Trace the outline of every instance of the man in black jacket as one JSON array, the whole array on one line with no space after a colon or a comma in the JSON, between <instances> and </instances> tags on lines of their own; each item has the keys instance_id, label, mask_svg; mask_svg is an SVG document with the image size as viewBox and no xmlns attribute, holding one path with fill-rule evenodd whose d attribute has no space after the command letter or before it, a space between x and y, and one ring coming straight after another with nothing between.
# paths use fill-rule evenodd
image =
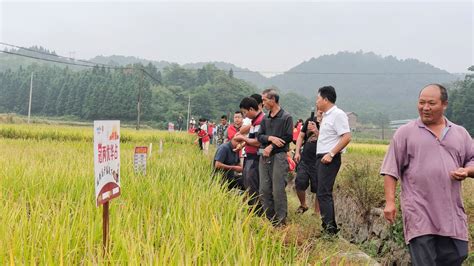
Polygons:
<instances>
[{"instance_id":1,"label":"man in black jacket","mask_svg":"<svg viewBox=\"0 0 474 266\"><path fill-rule=\"evenodd\" d=\"M269 113L263 120L257 135L257 139L261 143L262 153L259 163L260 185L260 190L262 205L268 219L270 219L275 226L285 225L286 221L288 205L287 201L287 197L285 189L287 181L288 166L287 153L289 149L289 145L292 140L293 127L293 123L291 115L280 107L279 102L279 94L273 89L267 89L262 92L263 103Z\"/></svg>"}]
</instances>

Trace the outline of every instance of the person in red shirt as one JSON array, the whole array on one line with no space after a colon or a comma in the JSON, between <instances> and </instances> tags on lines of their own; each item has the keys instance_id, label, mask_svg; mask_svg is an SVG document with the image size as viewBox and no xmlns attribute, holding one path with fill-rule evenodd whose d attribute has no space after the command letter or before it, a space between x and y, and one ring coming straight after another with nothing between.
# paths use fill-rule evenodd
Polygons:
<instances>
[{"instance_id":1,"label":"person in red shirt","mask_svg":"<svg viewBox=\"0 0 474 266\"><path fill-rule=\"evenodd\" d=\"M210 138L207 132L203 130L199 130L198 137L201 138L202 141L203 149L205 152L208 151ZM207 144L207 149L206 147Z\"/></svg>"},{"instance_id":2,"label":"person in red shirt","mask_svg":"<svg viewBox=\"0 0 474 266\"><path fill-rule=\"evenodd\" d=\"M208 130L207 130L210 140L210 144L213 144L213 131L215 127L215 124L210 121L209 120L207 127Z\"/></svg>"},{"instance_id":3,"label":"person in red shirt","mask_svg":"<svg viewBox=\"0 0 474 266\"><path fill-rule=\"evenodd\" d=\"M303 120L302 119L298 119L296 124L293 130L293 143L296 144L296 140L297 141L301 131L303 123Z\"/></svg>"},{"instance_id":4,"label":"person in red shirt","mask_svg":"<svg viewBox=\"0 0 474 266\"><path fill-rule=\"evenodd\" d=\"M244 97L240 104L240 108L247 118L251 119L251 124L248 132L248 136L240 134L236 135L234 139L245 142L246 157L244 158L243 181L244 186L250 197L248 204L251 205L256 205L256 210L258 214L263 214L263 210L259 198L259 156L258 151L260 147L260 142L256 139L256 134L260 128L260 124L264 118L264 114L260 109L256 100L251 97Z\"/></svg>"},{"instance_id":5,"label":"person in red shirt","mask_svg":"<svg viewBox=\"0 0 474 266\"><path fill-rule=\"evenodd\" d=\"M210 139L208 134L207 129L206 120L202 118L199 120L200 127L195 130L197 130L198 140L196 140L196 142L199 141L201 144L202 149L205 155L206 154L207 154L209 150Z\"/></svg>"},{"instance_id":6,"label":"person in red shirt","mask_svg":"<svg viewBox=\"0 0 474 266\"><path fill-rule=\"evenodd\" d=\"M226 138L226 142L230 141L240 129L243 123L243 115L241 111L236 111L234 115L234 123L229 126L225 134Z\"/></svg>"}]
</instances>

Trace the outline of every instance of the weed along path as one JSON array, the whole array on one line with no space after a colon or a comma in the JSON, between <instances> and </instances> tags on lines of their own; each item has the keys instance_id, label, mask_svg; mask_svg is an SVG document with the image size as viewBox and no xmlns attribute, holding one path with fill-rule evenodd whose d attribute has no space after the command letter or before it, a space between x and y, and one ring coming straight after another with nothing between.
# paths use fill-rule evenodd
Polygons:
<instances>
[{"instance_id":1,"label":"weed along path","mask_svg":"<svg viewBox=\"0 0 474 266\"><path fill-rule=\"evenodd\" d=\"M206 157L193 145L193 137L185 134L146 130L121 129L120 159L121 167L121 195L110 202L110 236L109 253L102 255L102 209L96 207L94 190L93 133L91 127L24 125L0 124L0 232L0 265L11 264L73 264L131 264L176 265L203 264L222 265L371 265L377 263L365 254L378 257L377 251L370 254L371 246L363 249L363 244L355 245L341 238L325 238L320 235L320 218L310 210L302 215L294 214L299 203L291 186L287 187L289 195L289 224L282 228L274 228L264 219L250 213L242 195L225 189L211 177L210 163L213 151ZM135 174L133 162L134 148L138 146L148 146L153 143L153 155L148 158L146 174ZM341 192L352 184L347 176L357 170L343 169L337 185ZM379 153L368 154L368 159L376 164L380 160ZM344 160L350 161L361 156L348 153ZM378 203L378 194L364 202ZM162 150L158 149L161 140Z\"/></svg>"}]
</instances>

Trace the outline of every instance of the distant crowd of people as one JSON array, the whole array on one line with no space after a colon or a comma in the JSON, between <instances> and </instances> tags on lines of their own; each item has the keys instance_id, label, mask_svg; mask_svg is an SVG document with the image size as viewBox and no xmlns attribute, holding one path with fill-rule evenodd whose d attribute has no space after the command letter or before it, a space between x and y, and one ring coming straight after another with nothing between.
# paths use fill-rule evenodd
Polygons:
<instances>
[{"instance_id":1,"label":"distant crowd of people","mask_svg":"<svg viewBox=\"0 0 474 266\"><path fill-rule=\"evenodd\" d=\"M323 234L334 235L338 233L333 197L333 189L341 164L341 156L352 139L347 114L336 106L336 89L331 86L319 87L314 111L304 122L300 118L294 125L292 116L280 106L278 91L268 88L260 94L254 94L241 100L238 111L233 114L233 122L229 124L227 115L222 116L218 125L201 118L197 126L191 119L190 131L197 134L196 142L204 152L208 153L210 143L214 142L217 147L213 162L214 173L222 176L229 189L238 189L247 193L249 202L259 214L264 215L277 227L287 225L288 203L286 189L289 171L296 167L295 188L300 205L295 211L299 214L305 213L310 207L306 200L307 189L316 194L313 210L321 217ZM420 91L418 104L419 118L403 126L396 131L382 165L380 174L384 176L386 205L384 211L385 219L394 224L397 211L395 196L397 181L400 180L402 188L400 197L403 216L404 233L414 265L460 265L468 256L468 223L461 196L461 181L469 177L474 177L474 143L470 135L463 127L453 124L444 115L448 102L447 90L440 84L430 84ZM294 142L294 155L290 151L290 145Z\"/></svg>"}]
</instances>

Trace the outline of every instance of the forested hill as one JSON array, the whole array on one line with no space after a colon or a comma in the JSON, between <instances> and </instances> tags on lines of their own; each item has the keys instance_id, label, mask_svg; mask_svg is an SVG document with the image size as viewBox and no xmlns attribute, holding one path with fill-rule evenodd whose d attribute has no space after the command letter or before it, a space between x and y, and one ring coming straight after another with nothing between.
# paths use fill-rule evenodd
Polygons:
<instances>
[{"instance_id":1,"label":"forested hill","mask_svg":"<svg viewBox=\"0 0 474 266\"><path fill-rule=\"evenodd\" d=\"M402 60L392 56L383 57L370 52L366 53L361 52L340 52L336 54L326 55L311 59L296 66L284 73L273 77L267 78L256 72L227 63L221 62L212 62L216 67L225 71L233 70L234 77L246 80L261 89L265 87L274 86L285 92L292 92L305 98L313 103L318 88L325 85L332 85L338 90L338 105L348 111L353 111L364 121L376 121L381 114L388 119L402 119L411 118L416 116L415 104L419 90L425 85L431 83L438 83L447 84L464 77L451 74L446 71L415 59ZM184 68L198 69L207 63L183 64ZM164 62L153 62L158 67Z\"/></svg>"},{"instance_id":2,"label":"forested hill","mask_svg":"<svg viewBox=\"0 0 474 266\"><path fill-rule=\"evenodd\" d=\"M356 52L358 53L341 52L333 55L327 55L312 59L297 66L285 73L271 78L268 85L274 85L287 92L296 92L307 97L315 97L318 88L325 85L333 85L338 93L337 103L346 110L355 112L361 117L372 118L381 112L392 119L402 119L416 117L417 112L415 103L420 89L427 84L434 83L449 83L460 78L445 71L414 59L400 60L392 56L384 57L371 53Z\"/></svg>"},{"instance_id":3,"label":"forested hill","mask_svg":"<svg viewBox=\"0 0 474 266\"><path fill-rule=\"evenodd\" d=\"M261 89L269 85L269 83L267 78L259 73L254 71L252 71L246 68L242 68L230 63L220 62L202 62L198 63L191 63L183 65L184 68L195 69L201 68L208 64L212 64L217 68L226 71L232 71L234 77L247 81Z\"/></svg>"},{"instance_id":4,"label":"forested hill","mask_svg":"<svg viewBox=\"0 0 474 266\"><path fill-rule=\"evenodd\" d=\"M401 60L391 56L383 57L373 53L355 52L341 52L336 54L323 56L304 62L284 73L271 78L267 78L256 72L224 62L186 64L182 66L164 61L155 61L129 56L98 56L92 59L95 63L122 66L137 64L147 67L160 81L144 80L150 83L150 90L142 93L149 93L144 102L143 119L163 122L176 120L178 115L185 115L187 107L187 96L192 95L192 114L196 116L205 116L211 119L236 110L239 98L260 90L265 87L274 86L286 94L282 97L282 105L294 114L295 118L304 118L314 104L317 88L326 85L332 85L336 87L338 94L337 104L345 110L355 112L363 122L378 122L381 116L386 120L416 117L416 101L419 90L425 85L431 83L439 83L448 84L461 77L456 76L426 63L413 59ZM95 119L105 113L89 108L103 99L109 100L110 91L124 109L111 111L108 107L107 118L133 119L136 115L137 83L134 74L98 68L94 70L76 66L69 66L64 70L64 65L0 53L0 74L3 80L0 86L0 112L14 112L25 114L29 84L29 76L32 70L38 71L35 80L35 94L33 98L33 113L45 115L72 115L84 119ZM18 50L14 52L67 62L71 60L55 57L55 52L41 47L33 47L30 49L41 51L41 56L31 51ZM68 108L64 108L64 96L69 100ZM102 89L104 96L96 97ZM74 103L76 107L69 106Z\"/></svg>"},{"instance_id":5,"label":"forested hill","mask_svg":"<svg viewBox=\"0 0 474 266\"><path fill-rule=\"evenodd\" d=\"M201 62L197 63L189 63L182 65L183 68L190 69L198 69L210 64L214 65L216 68L227 72L228 71L232 70L234 78L236 78L245 80L260 88L266 87L268 83L268 79L259 73L248 69L239 67L233 64L224 62ZM177 64L165 61L157 61L144 59L132 56L124 56L114 55L112 56L97 56L91 59L90 61L101 64L105 64L121 66L132 64L140 63L146 65L150 63L154 65L158 70L162 70L166 67Z\"/></svg>"},{"instance_id":6,"label":"forested hill","mask_svg":"<svg viewBox=\"0 0 474 266\"><path fill-rule=\"evenodd\" d=\"M116 119L128 121L134 121L137 116L137 100L141 90L141 119L149 124L163 128L169 122L176 121L179 116L186 117L189 97L191 101L191 115L196 118L204 117L216 121L224 114L230 115L237 111L241 99L259 91L257 88L245 81L232 77L232 74L218 69L212 65L207 65L195 70L185 69L175 64L169 66L160 71L152 64L145 65L137 64L128 66L138 68L143 68L153 79L138 70L128 69L111 70L104 67L83 68L82 70L39 64L32 64L27 66L0 72L0 112L13 112L26 115L28 111L28 104L31 73L33 73L33 83L32 112L33 116L62 116L89 121L97 119ZM284 107L297 118L307 116L312 103L299 95L283 95L281 101Z\"/></svg>"},{"instance_id":7,"label":"forested hill","mask_svg":"<svg viewBox=\"0 0 474 266\"><path fill-rule=\"evenodd\" d=\"M71 61L64 58L58 57L55 51L47 49L43 47L39 46L34 46L26 49L29 50L21 49L14 49L16 48L2 50L5 53L0 53L0 72L3 72L9 69L15 70L22 66L25 67L32 64L45 65L51 66L54 65L63 67L65 65L58 63L51 62L54 61L65 62L69 62ZM12 53L18 54L23 56L18 56L12 55L7 53ZM32 58L32 57L44 59L43 61Z\"/></svg>"},{"instance_id":8,"label":"forested hill","mask_svg":"<svg viewBox=\"0 0 474 266\"><path fill-rule=\"evenodd\" d=\"M151 63L152 64L159 70L163 70L164 68L172 65L172 63L165 61L158 61L145 59L132 56L113 55L111 56L97 56L89 60L92 62L99 63L97 64L102 64L118 66L123 66L137 64L147 65Z\"/></svg>"}]
</instances>

